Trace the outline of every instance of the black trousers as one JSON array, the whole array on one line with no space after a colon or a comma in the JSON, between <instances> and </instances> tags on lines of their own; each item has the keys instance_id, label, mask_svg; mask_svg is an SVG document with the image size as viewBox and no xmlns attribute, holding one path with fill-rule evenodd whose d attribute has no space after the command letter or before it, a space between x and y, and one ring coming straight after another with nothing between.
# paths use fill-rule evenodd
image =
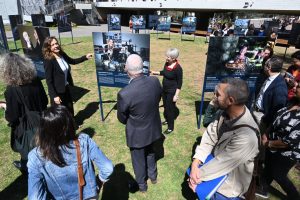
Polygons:
<instances>
[{"instance_id":1,"label":"black trousers","mask_svg":"<svg viewBox=\"0 0 300 200\"><path fill-rule=\"evenodd\" d=\"M156 180L157 176L157 168L153 146L153 143L143 148L130 148L132 163L136 179L140 189L142 190L147 189L147 185L146 181L148 177L152 180Z\"/></svg>"},{"instance_id":2,"label":"black trousers","mask_svg":"<svg viewBox=\"0 0 300 200\"><path fill-rule=\"evenodd\" d=\"M74 116L74 112L73 103L70 91L70 87L67 85L64 93L58 93L58 95L60 98L62 102L61 104L67 107L67 108L72 115L73 116ZM54 99L52 97L51 100L51 105L55 105Z\"/></svg>"},{"instance_id":3,"label":"black trousers","mask_svg":"<svg viewBox=\"0 0 300 200\"><path fill-rule=\"evenodd\" d=\"M271 184L273 180L275 180L287 194L288 200L299 200L300 198L299 194L296 188L287 175L290 170L295 164L296 162L292 160L287 157L282 156L280 153L276 152L277 153L272 153L268 150L266 150L265 163L265 168L263 174L263 175L265 179L265 183L267 187Z\"/></svg>"},{"instance_id":4,"label":"black trousers","mask_svg":"<svg viewBox=\"0 0 300 200\"><path fill-rule=\"evenodd\" d=\"M179 113L179 111L177 107L176 106L176 102L173 102L173 98L175 94L175 92L166 92L164 91L162 96L163 100L164 110L164 117L168 124L168 129L173 130L174 130L174 122L177 117L178 117Z\"/></svg>"}]
</instances>

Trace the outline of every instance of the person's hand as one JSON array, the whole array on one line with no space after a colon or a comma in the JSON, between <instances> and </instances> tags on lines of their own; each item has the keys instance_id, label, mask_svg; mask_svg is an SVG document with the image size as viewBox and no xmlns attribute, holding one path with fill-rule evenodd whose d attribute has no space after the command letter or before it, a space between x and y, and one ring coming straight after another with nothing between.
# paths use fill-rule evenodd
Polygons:
<instances>
[{"instance_id":1,"label":"person's hand","mask_svg":"<svg viewBox=\"0 0 300 200\"><path fill-rule=\"evenodd\" d=\"M0 108L4 109L5 111L6 109L6 103L4 102L0 102Z\"/></svg>"},{"instance_id":2,"label":"person's hand","mask_svg":"<svg viewBox=\"0 0 300 200\"><path fill-rule=\"evenodd\" d=\"M179 96L175 94L173 98L173 102L177 102L177 101L179 98Z\"/></svg>"},{"instance_id":3,"label":"person's hand","mask_svg":"<svg viewBox=\"0 0 300 200\"><path fill-rule=\"evenodd\" d=\"M151 74L155 75L159 75L160 73L156 71L150 71Z\"/></svg>"},{"instance_id":4,"label":"person's hand","mask_svg":"<svg viewBox=\"0 0 300 200\"><path fill-rule=\"evenodd\" d=\"M194 188L195 190L195 185L199 184L201 182L200 177L200 171L199 164L200 164L199 160L195 159L192 164L191 167L191 169L189 181L189 185L191 188L192 189Z\"/></svg>"},{"instance_id":5,"label":"person's hand","mask_svg":"<svg viewBox=\"0 0 300 200\"><path fill-rule=\"evenodd\" d=\"M266 134L263 134L261 138L263 146L266 146L268 143L268 139Z\"/></svg>"},{"instance_id":6,"label":"person's hand","mask_svg":"<svg viewBox=\"0 0 300 200\"><path fill-rule=\"evenodd\" d=\"M194 184L190 182L190 179L188 179L188 184L190 188L191 188L193 192L197 192L196 191L197 184Z\"/></svg>"},{"instance_id":7,"label":"person's hand","mask_svg":"<svg viewBox=\"0 0 300 200\"><path fill-rule=\"evenodd\" d=\"M55 97L54 100L55 104L59 104L58 105L62 103L62 102L59 96Z\"/></svg>"},{"instance_id":8,"label":"person's hand","mask_svg":"<svg viewBox=\"0 0 300 200\"><path fill-rule=\"evenodd\" d=\"M86 55L87 60L88 59L89 59L93 58L93 54L89 53Z\"/></svg>"}]
</instances>

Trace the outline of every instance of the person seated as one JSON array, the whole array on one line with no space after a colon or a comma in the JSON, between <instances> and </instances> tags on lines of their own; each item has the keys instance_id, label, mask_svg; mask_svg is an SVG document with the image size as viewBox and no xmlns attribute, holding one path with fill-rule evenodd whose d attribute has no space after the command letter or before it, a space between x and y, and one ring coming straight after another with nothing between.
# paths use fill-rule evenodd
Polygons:
<instances>
[{"instance_id":1,"label":"person seated","mask_svg":"<svg viewBox=\"0 0 300 200\"><path fill-rule=\"evenodd\" d=\"M268 197L268 189L273 180L275 180L287 194L287 199L292 200L296 200L300 199L299 194L295 186L288 177L287 175L290 170L296 163L300 161L300 92L300 86L298 82L296 90L295 95L292 99L289 106L283 108L278 111L275 120L272 125L262 137L262 142L266 148L265 163L265 167L263 173L263 179L265 182L262 188L258 190L256 194L261 197L266 198Z\"/></svg>"},{"instance_id":2,"label":"person seated","mask_svg":"<svg viewBox=\"0 0 300 200\"><path fill-rule=\"evenodd\" d=\"M250 112L244 104L248 101L249 91L247 83L241 79L235 78L227 78L222 80L217 86L215 97L217 105L223 110L220 116L210 124L202 136L201 143L196 148L191 167L189 181L189 186L195 193L197 185L204 181L209 181L221 176L228 175L227 179L223 182L211 199L212 200L228 199L241 200L248 189L252 178L254 163L254 159L258 153L258 139L256 134L258 127L253 118ZM213 155L213 159L206 163L204 163L209 154ZM202 163L203 165L199 168Z\"/></svg>"},{"instance_id":3,"label":"person seated","mask_svg":"<svg viewBox=\"0 0 300 200\"><path fill-rule=\"evenodd\" d=\"M93 162L98 167L99 171L98 177L102 182L106 182L113 171L113 164L104 154L95 142L88 135L84 134L76 135L75 127L75 123L72 115L65 106L59 105L55 105L45 110L42 115L40 124L40 128L37 134L37 147L30 152L28 158L28 199L48 199L49 195L55 199L79 199L80 194L78 187L78 163L80 163L77 159L77 143L79 148L83 173L85 184L83 187L83 192L82 199L97 199L97 187Z\"/></svg>"},{"instance_id":4,"label":"person seated","mask_svg":"<svg viewBox=\"0 0 300 200\"><path fill-rule=\"evenodd\" d=\"M265 25L262 24L258 33L257 32L257 36L263 37L261 36L266 36L265 29L266 29Z\"/></svg>"}]
</instances>

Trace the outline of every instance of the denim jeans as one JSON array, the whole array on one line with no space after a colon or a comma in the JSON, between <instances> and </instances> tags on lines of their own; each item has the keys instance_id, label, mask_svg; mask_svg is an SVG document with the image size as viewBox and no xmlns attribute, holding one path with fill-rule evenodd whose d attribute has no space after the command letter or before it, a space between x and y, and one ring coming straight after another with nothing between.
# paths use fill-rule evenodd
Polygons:
<instances>
[{"instance_id":1,"label":"denim jeans","mask_svg":"<svg viewBox=\"0 0 300 200\"><path fill-rule=\"evenodd\" d=\"M226 197L223 195L217 192L211 197L211 199L209 200L241 200L241 198L239 197Z\"/></svg>"}]
</instances>

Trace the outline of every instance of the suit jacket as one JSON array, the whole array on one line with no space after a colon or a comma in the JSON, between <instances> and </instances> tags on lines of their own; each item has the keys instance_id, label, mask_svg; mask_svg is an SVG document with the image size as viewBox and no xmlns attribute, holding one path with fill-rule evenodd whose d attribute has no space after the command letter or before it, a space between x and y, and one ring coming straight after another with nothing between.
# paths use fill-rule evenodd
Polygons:
<instances>
[{"instance_id":1,"label":"suit jacket","mask_svg":"<svg viewBox=\"0 0 300 200\"><path fill-rule=\"evenodd\" d=\"M58 93L64 93L66 88L65 85L65 75L63 71L61 70L60 66L55 58L53 58L48 60L46 59L44 60L44 64L46 80L48 86L48 90L50 98L53 99L53 98L58 96ZM87 60L86 56L83 56L79 58L75 59L69 57L66 53L62 52L61 51L61 55L68 64L73 64L77 64ZM67 80L70 85L73 85L73 80L71 74L71 69L70 65L69 65L68 72Z\"/></svg>"},{"instance_id":2,"label":"suit jacket","mask_svg":"<svg viewBox=\"0 0 300 200\"><path fill-rule=\"evenodd\" d=\"M215 158L200 168L200 177L201 181L208 181L227 174L229 175L226 180L217 191L227 197L242 197L247 190L250 184L254 167L254 159L259 152L258 145L258 139L255 131L247 127L241 127L236 129L230 130L218 135L218 128L220 127L223 117L221 116L208 126L202 137L200 145L197 146L194 157L204 162L209 154L213 154ZM253 118L249 110L245 107L245 112L237 121L232 124L232 128L239 125L248 125L258 130L258 127Z\"/></svg>"},{"instance_id":3,"label":"suit jacket","mask_svg":"<svg viewBox=\"0 0 300 200\"><path fill-rule=\"evenodd\" d=\"M161 97L162 89L159 80L155 77L146 77L142 75L142 76L135 78L131 80L130 84L123 88L118 94L118 98L117 109L118 107L117 116L121 123L126 124L126 133L127 145L128 147L137 148L145 147L161 137L162 128L161 127L161 121L159 111L159 104Z\"/></svg>"},{"instance_id":4,"label":"suit jacket","mask_svg":"<svg viewBox=\"0 0 300 200\"><path fill-rule=\"evenodd\" d=\"M286 106L287 100L287 91L288 91L286 83L284 79L281 75L280 75L275 78L275 79L269 86L266 90L263 95L262 106L264 114L263 118L262 116L262 121L268 125L272 124L274 120L278 110Z\"/></svg>"},{"instance_id":5,"label":"suit jacket","mask_svg":"<svg viewBox=\"0 0 300 200\"><path fill-rule=\"evenodd\" d=\"M26 104L29 110L33 111L37 111L41 112L46 109L48 103L48 99L42 84L40 80L39 79L35 79L31 83L20 86ZM19 123L19 119L25 112L25 108L17 92L17 87L11 86L7 86L6 90L5 91L5 98L7 106L7 108L5 112L5 117L11 127L15 127Z\"/></svg>"}]
</instances>

